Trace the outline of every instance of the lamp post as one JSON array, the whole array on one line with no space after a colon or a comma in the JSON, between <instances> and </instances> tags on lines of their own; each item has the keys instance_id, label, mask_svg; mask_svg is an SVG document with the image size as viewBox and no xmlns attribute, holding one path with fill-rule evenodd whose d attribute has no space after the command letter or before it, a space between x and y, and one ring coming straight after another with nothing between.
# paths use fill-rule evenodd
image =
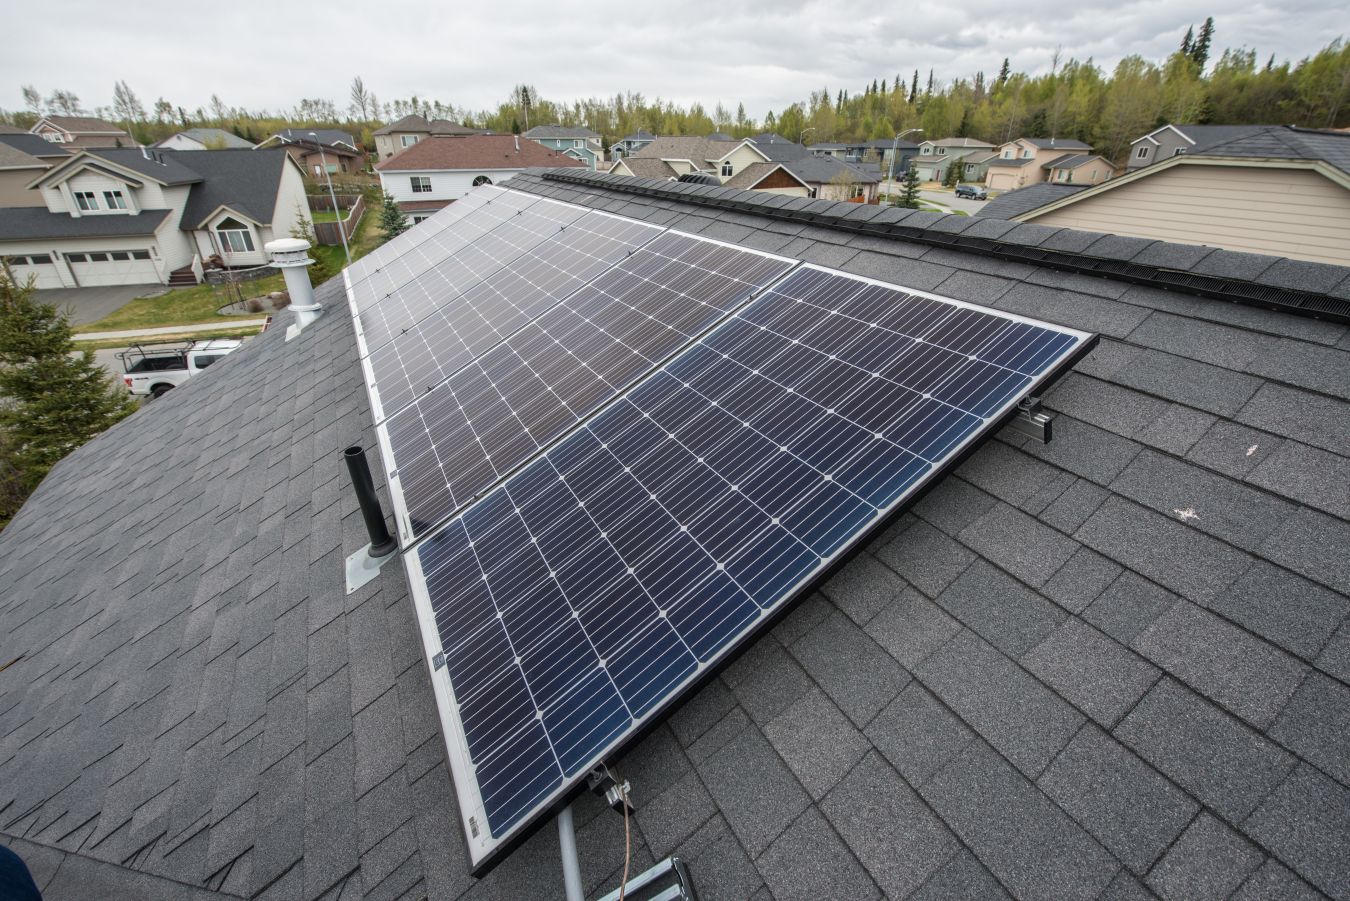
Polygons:
<instances>
[{"instance_id":1,"label":"lamp post","mask_svg":"<svg viewBox=\"0 0 1350 901\"><path fill-rule=\"evenodd\" d=\"M924 131L920 128L912 128L896 134L894 141L892 159L890 165L887 181L887 195L888 201L893 185L893 178L896 158L898 155L898 140L905 135Z\"/></svg>"},{"instance_id":2,"label":"lamp post","mask_svg":"<svg viewBox=\"0 0 1350 901\"><path fill-rule=\"evenodd\" d=\"M322 166L332 202L337 224L348 266L352 263L342 218L340 214L326 164L326 156L323 150L323 146L314 131L308 134L315 139L315 143L320 149Z\"/></svg>"},{"instance_id":3,"label":"lamp post","mask_svg":"<svg viewBox=\"0 0 1350 901\"><path fill-rule=\"evenodd\" d=\"M810 127L801 131L798 143L803 145L804 134L809 131L816 130L816 127Z\"/></svg>"}]
</instances>

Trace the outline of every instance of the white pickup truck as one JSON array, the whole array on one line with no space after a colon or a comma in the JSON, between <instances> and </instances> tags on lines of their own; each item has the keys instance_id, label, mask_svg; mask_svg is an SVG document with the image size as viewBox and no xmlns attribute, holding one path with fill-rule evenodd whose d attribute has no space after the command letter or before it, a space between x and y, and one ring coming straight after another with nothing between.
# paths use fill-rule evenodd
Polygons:
<instances>
[{"instance_id":1,"label":"white pickup truck","mask_svg":"<svg viewBox=\"0 0 1350 901\"><path fill-rule=\"evenodd\" d=\"M159 397L241 346L243 341L232 339L213 339L202 341L184 341L137 344L115 355L124 367L124 383L133 395Z\"/></svg>"}]
</instances>

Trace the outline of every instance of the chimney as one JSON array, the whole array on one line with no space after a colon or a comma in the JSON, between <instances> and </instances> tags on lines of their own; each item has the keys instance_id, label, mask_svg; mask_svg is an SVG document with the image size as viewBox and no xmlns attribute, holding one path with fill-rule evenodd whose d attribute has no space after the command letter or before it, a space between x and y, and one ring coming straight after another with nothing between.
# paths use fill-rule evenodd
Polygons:
<instances>
[{"instance_id":1,"label":"chimney","mask_svg":"<svg viewBox=\"0 0 1350 901\"><path fill-rule=\"evenodd\" d=\"M281 269L291 298L290 308L295 316L294 323L287 329L286 337L287 342L297 336L323 313L323 307L315 302L312 286L306 268L314 262L306 255L311 245L302 239L285 238L266 243L263 248L272 257L272 266Z\"/></svg>"},{"instance_id":2,"label":"chimney","mask_svg":"<svg viewBox=\"0 0 1350 901\"><path fill-rule=\"evenodd\" d=\"M518 134L515 137L515 149L517 153L520 151L519 138Z\"/></svg>"}]
</instances>

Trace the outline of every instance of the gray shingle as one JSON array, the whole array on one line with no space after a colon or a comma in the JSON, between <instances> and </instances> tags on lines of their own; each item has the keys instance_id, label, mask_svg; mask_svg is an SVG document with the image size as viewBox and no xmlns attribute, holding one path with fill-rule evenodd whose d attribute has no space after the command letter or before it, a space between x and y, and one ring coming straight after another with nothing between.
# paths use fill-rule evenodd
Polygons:
<instances>
[{"instance_id":1,"label":"gray shingle","mask_svg":"<svg viewBox=\"0 0 1350 901\"><path fill-rule=\"evenodd\" d=\"M864 626L907 587L905 582L892 571L878 562L873 556L864 553L857 557L837 574L822 588L822 592L860 626Z\"/></svg>"},{"instance_id":2,"label":"gray shingle","mask_svg":"<svg viewBox=\"0 0 1350 901\"><path fill-rule=\"evenodd\" d=\"M1135 357L1114 376L1121 384L1224 417L1231 417L1246 404L1263 384L1259 379L1183 357L1154 350L1146 350Z\"/></svg>"},{"instance_id":3,"label":"gray shingle","mask_svg":"<svg viewBox=\"0 0 1350 901\"><path fill-rule=\"evenodd\" d=\"M1286 338L1280 340L1247 365L1248 372L1350 400L1350 352Z\"/></svg>"},{"instance_id":4,"label":"gray shingle","mask_svg":"<svg viewBox=\"0 0 1350 901\"><path fill-rule=\"evenodd\" d=\"M1085 719L1052 692L990 646L968 632L964 632L949 644L928 658L918 672L925 686L945 702L959 716L1027 775L1035 779L1081 726Z\"/></svg>"},{"instance_id":5,"label":"gray shingle","mask_svg":"<svg viewBox=\"0 0 1350 901\"><path fill-rule=\"evenodd\" d=\"M869 744L835 705L819 690L813 689L780 714L763 728L765 736L814 799L819 800L853 767L869 748Z\"/></svg>"},{"instance_id":6,"label":"gray shingle","mask_svg":"<svg viewBox=\"0 0 1350 901\"><path fill-rule=\"evenodd\" d=\"M1146 310L1107 299L1045 288L1024 283L1015 286L1000 297L994 306L1006 311L1084 330L1123 338L1136 328L1148 314Z\"/></svg>"},{"instance_id":7,"label":"gray shingle","mask_svg":"<svg viewBox=\"0 0 1350 901\"><path fill-rule=\"evenodd\" d=\"M1044 398L1052 409L1126 437L1131 437L1159 419L1170 408L1167 402L1114 384L1074 372L1059 383Z\"/></svg>"},{"instance_id":8,"label":"gray shingle","mask_svg":"<svg viewBox=\"0 0 1350 901\"><path fill-rule=\"evenodd\" d=\"M957 535L959 541L1032 586L1041 587L1078 549L1077 543L1015 508L1000 504Z\"/></svg>"},{"instance_id":9,"label":"gray shingle","mask_svg":"<svg viewBox=\"0 0 1350 901\"><path fill-rule=\"evenodd\" d=\"M1283 445L1284 440L1275 436L1226 421L1220 420L1214 424L1194 447L1185 454L1188 459L1234 478L1244 478L1249 472Z\"/></svg>"},{"instance_id":10,"label":"gray shingle","mask_svg":"<svg viewBox=\"0 0 1350 901\"><path fill-rule=\"evenodd\" d=\"M930 654L957 634L962 626L912 587L907 589L867 624L865 631L906 668L912 671Z\"/></svg>"},{"instance_id":11,"label":"gray shingle","mask_svg":"<svg viewBox=\"0 0 1350 901\"><path fill-rule=\"evenodd\" d=\"M1316 661L1316 665L1324 671L1346 682L1350 682L1350 620L1346 620L1331 637Z\"/></svg>"},{"instance_id":12,"label":"gray shingle","mask_svg":"<svg viewBox=\"0 0 1350 901\"><path fill-rule=\"evenodd\" d=\"M1072 534L1096 511L1110 494L1087 479L1080 478L1070 486L1054 501L1038 515L1041 520L1064 532Z\"/></svg>"},{"instance_id":13,"label":"gray shingle","mask_svg":"<svg viewBox=\"0 0 1350 901\"><path fill-rule=\"evenodd\" d=\"M1165 901L1184 899L1201 901L1224 901L1263 861L1262 853L1230 828L1207 813L1202 812L1148 877L1148 885Z\"/></svg>"},{"instance_id":14,"label":"gray shingle","mask_svg":"<svg viewBox=\"0 0 1350 901\"><path fill-rule=\"evenodd\" d=\"M930 597L937 597L976 557L959 544L925 523L921 522L909 528L893 541L875 553L881 561L897 572L911 584Z\"/></svg>"},{"instance_id":15,"label":"gray shingle","mask_svg":"<svg viewBox=\"0 0 1350 901\"><path fill-rule=\"evenodd\" d=\"M1192 358L1227 369L1238 371L1248 370L1252 363L1266 356L1280 344L1280 339L1247 330L1232 328L1212 323L1175 316L1161 312L1155 312L1127 338L1131 342L1181 357Z\"/></svg>"},{"instance_id":16,"label":"gray shingle","mask_svg":"<svg viewBox=\"0 0 1350 901\"><path fill-rule=\"evenodd\" d=\"M1041 590L1050 598L1072 613L1079 614L1109 586L1123 572L1122 568L1088 548L1080 547L1075 553L1046 584Z\"/></svg>"},{"instance_id":17,"label":"gray shingle","mask_svg":"<svg viewBox=\"0 0 1350 901\"><path fill-rule=\"evenodd\" d=\"M1004 889L969 850L963 849L936 873L911 897L915 901L1000 901L1011 898Z\"/></svg>"},{"instance_id":18,"label":"gray shingle","mask_svg":"<svg viewBox=\"0 0 1350 901\"><path fill-rule=\"evenodd\" d=\"M1300 441L1345 456L1350 456L1350 403L1277 384L1266 383L1234 417L1238 421L1250 426Z\"/></svg>"},{"instance_id":19,"label":"gray shingle","mask_svg":"<svg viewBox=\"0 0 1350 901\"><path fill-rule=\"evenodd\" d=\"M1027 453L1102 485L1109 484L1140 450L1139 444L1067 416L1056 417L1054 429L1055 440L1048 444L1028 443L1024 449Z\"/></svg>"},{"instance_id":20,"label":"gray shingle","mask_svg":"<svg viewBox=\"0 0 1350 901\"><path fill-rule=\"evenodd\" d=\"M910 680L909 674L877 644L841 613L836 613L794 644L790 650L806 670L852 721L860 727L864 726L901 691Z\"/></svg>"},{"instance_id":21,"label":"gray shingle","mask_svg":"<svg viewBox=\"0 0 1350 901\"><path fill-rule=\"evenodd\" d=\"M810 800L790 771L758 729L752 726L741 730L736 737L705 761L696 765L709 791L742 845L752 856L757 857L809 806Z\"/></svg>"},{"instance_id":22,"label":"gray shingle","mask_svg":"<svg viewBox=\"0 0 1350 901\"><path fill-rule=\"evenodd\" d=\"M1023 666L1108 730L1143 696L1160 675L1159 670L1090 626L1076 619L1070 619L1021 660Z\"/></svg>"},{"instance_id":23,"label":"gray shingle","mask_svg":"<svg viewBox=\"0 0 1350 901\"><path fill-rule=\"evenodd\" d=\"M820 898L842 898L859 899L880 898L880 893L862 868L827 822L815 808L810 808L757 859L757 865L774 898L780 901L813 901Z\"/></svg>"},{"instance_id":24,"label":"gray shingle","mask_svg":"<svg viewBox=\"0 0 1350 901\"><path fill-rule=\"evenodd\" d=\"M1232 896L1235 901L1259 901L1264 898L1273 901L1319 901L1325 897L1300 879L1291 871L1270 857L1261 868L1244 882L1241 888Z\"/></svg>"},{"instance_id":25,"label":"gray shingle","mask_svg":"<svg viewBox=\"0 0 1350 901\"><path fill-rule=\"evenodd\" d=\"M1248 480L1281 496L1302 502L1342 518L1350 518L1350 495L1341 488L1350 481L1350 459L1289 440L1269 456L1248 476Z\"/></svg>"},{"instance_id":26,"label":"gray shingle","mask_svg":"<svg viewBox=\"0 0 1350 901\"><path fill-rule=\"evenodd\" d=\"M762 724L771 720L809 690L810 681L788 652L774 639L766 638L753 646L738 660L724 671L723 679L743 709L757 722Z\"/></svg>"},{"instance_id":27,"label":"gray shingle","mask_svg":"<svg viewBox=\"0 0 1350 901\"><path fill-rule=\"evenodd\" d=\"M1208 606L1214 611L1248 628L1287 651L1308 660L1315 659L1350 609L1350 598L1328 590L1259 559L1233 586L1216 597Z\"/></svg>"},{"instance_id":28,"label":"gray shingle","mask_svg":"<svg viewBox=\"0 0 1350 901\"><path fill-rule=\"evenodd\" d=\"M1066 617L1062 610L983 560L977 560L937 599L940 606L1004 653L1016 658L1037 645Z\"/></svg>"},{"instance_id":29,"label":"gray shingle","mask_svg":"<svg viewBox=\"0 0 1350 901\"><path fill-rule=\"evenodd\" d=\"M1350 687L1314 672L1300 687L1268 735L1343 784L1350 785Z\"/></svg>"},{"instance_id":30,"label":"gray shingle","mask_svg":"<svg viewBox=\"0 0 1350 901\"><path fill-rule=\"evenodd\" d=\"M866 735L873 745L915 786L925 781L975 738L974 734L930 693L917 682L913 682L883 711L867 726Z\"/></svg>"},{"instance_id":31,"label":"gray shingle","mask_svg":"<svg viewBox=\"0 0 1350 901\"><path fill-rule=\"evenodd\" d=\"M1229 820L1238 821L1250 814L1272 788L1284 780L1296 762L1290 755L1172 679L1164 678L1130 713L1113 732L1116 737L1188 791Z\"/></svg>"},{"instance_id":32,"label":"gray shingle","mask_svg":"<svg viewBox=\"0 0 1350 901\"><path fill-rule=\"evenodd\" d=\"M913 513L952 537L994 506L996 500L961 477L949 476L941 481L911 509ZM959 469L957 473L964 473L1007 446L992 442L979 451Z\"/></svg>"},{"instance_id":33,"label":"gray shingle","mask_svg":"<svg viewBox=\"0 0 1350 901\"><path fill-rule=\"evenodd\" d=\"M1173 404L1151 424L1134 436L1136 440L1173 454L1182 455L1188 452L1217 420L1214 416L1190 408L1180 404Z\"/></svg>"},{"instance_id":34,"label":"gray shingle","mask_svg":"<svg viewBox=\"0 0 1350 901\"><path fill-rule=\"evenodd\" d=\"M961 849L957 840L912 789L873 751L831 792L820 808L856 856L889 898L903 898L919 887L939 868Z\"/></svg>"},{"instance_id":35,"label":"gray shingle","mask_svg":"<svg viewBox=\"0 0 1350 901\"><path fill-rule=\"evenodd\" d=\"M754 895L763 885L763 879L722 817L717 815L681 846L674 853L689 866L698 898L710 901L744 901Z\"/></svg>"},{"instance_id":36,"label":"gray shingle","mask_svg":"<svg viewBox=\"0 0 1350 901\"><path fill-rule=\"evenodd\" d=\"M1199 807L1188 796L1104 732L1089 724L1073 740L1038 781L1039 787L1136 874L1144 874L1190 822Z\"/></svg>"},{"instance_id":37,"label":"gray shingle","mask_svg":"<svg viewBox=\"0 0 1350 901\"><path fill-rule=\"evenodd\" d=\"M921 789L922 795L1015 896L1022 899L1094 899L1115 875L1118 865L1106 851L1027 780L982 742L973 743Z\"/></svg>"},{"instance_id":38,"label":"gray shingle","mask_svg":"<svg viewBox=\"0 0 1350 901\"><path fill-rule=\"evenodd\" d=\"M1076 539L1117 562L1199 603L1207 603L1234 582L1250 565L1252 559L1245 554L1206 536L1177 519L1170 519L1113 496L1073 535Z\"/></svg>"},{"instance_id":39,"label":"gray shingle","mask_svg":"<svg viewBox=\"0 0 1350 901\"><path fill-rule=\"evenodd\" d=\"M1061 475L1054 467L1002 442L990 442L956 470L962 479L1015 507L1022 505ZM947 505L946 494L940 494L941 486L915 507L915 512L951 534L959 532L994 506L986 494L963 492L959 497L961 508L970 512L969 518L958 526L951 520L952 512L935 508ZM944 480L943 486L957 480ZM938 494L933 503L927 501ZM950 527L943 524L950 521Z\"/></svg>"},{"instance_id":40,"label":"gray shingle","mask_svg":"<svg viewBox=\"0 0 1350 901\"><path fill-rule=\"evenodd\" d=\"M1288 520L1283 531L1273 534L1259 550L1262 556L1344 594L1350 594L1350 524L1304 507Z\"/></svg>"}]
</instances>

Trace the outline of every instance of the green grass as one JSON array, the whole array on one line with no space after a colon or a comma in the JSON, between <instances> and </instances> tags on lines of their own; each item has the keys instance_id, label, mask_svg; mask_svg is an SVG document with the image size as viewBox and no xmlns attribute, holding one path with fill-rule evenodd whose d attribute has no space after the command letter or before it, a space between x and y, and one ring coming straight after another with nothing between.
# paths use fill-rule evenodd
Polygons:
<instances>
[{"instance_id":1,"label":"green grass","mask_svg":"<svg viewBox=\"0 0 1350 901\"><path fill-rule=\"evenodd\" d=\"M311 211L312 222L335 222L339 220L338 215L332 211ZM341 213L341 220L347 219L350 211L344 209Z\"/></svg>"},{"instance_id":2,"label":"green grass","mask_svg":"<svg viewBox=\"0 0 1350 901\"><path fill-rule=\"evenodd\" d=\"M101 320L78 327L76 333L130 330L194 324L220 324L226 328L231 321L237 321L236 317L218 315L215 310L223 302L215 296L211 285L203 284L190 288L176 289L157 297L135 299ZM258 290L263 294L284 289L284 280L281 274L257 281Z\"/></svg>"}]
</instances>

